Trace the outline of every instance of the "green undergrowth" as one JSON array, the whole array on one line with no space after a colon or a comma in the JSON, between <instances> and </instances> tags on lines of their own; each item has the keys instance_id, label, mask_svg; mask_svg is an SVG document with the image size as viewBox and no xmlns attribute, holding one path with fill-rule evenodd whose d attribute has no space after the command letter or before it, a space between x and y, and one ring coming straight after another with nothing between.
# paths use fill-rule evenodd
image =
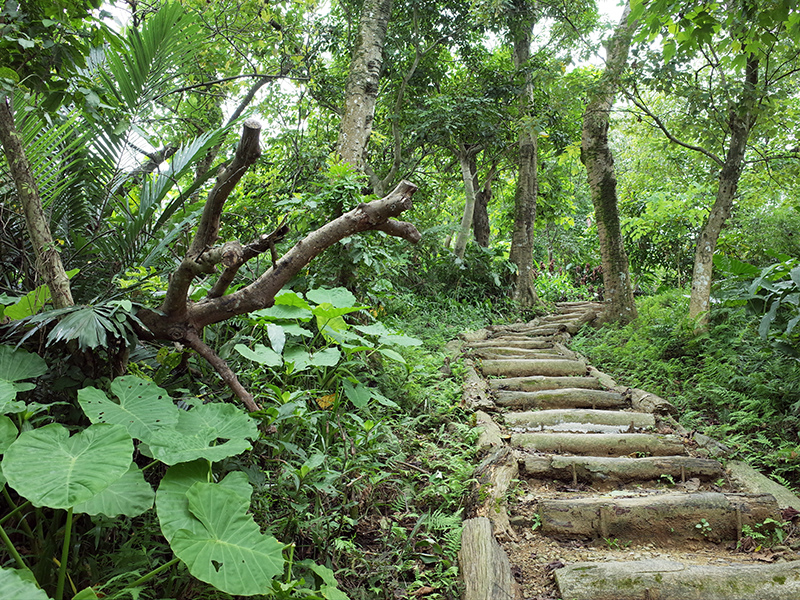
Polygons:
<instances>
[{"instance_id":1,"label":"green undergrowth","mask_svg":"<svg viewBox=\"0 0 800 600\"><path fill-rule=\"evenodd\" d=\"M781 353L758 335L759 318L746 315L744 309L721 308L712 312L708 332L694 335L694 324L686 318L688 311L688 299L684 290L675 290L657 296L640 299L637 304L640 318L627 326L608 325L598 329L585 328L574 340L572 347L588 357L592 363L615 378L620 385L642 388L670 400L680 410L679 421L686 427L713 436L732 448L736 456L770 474L774 479L798 489L800 485L800 365L796 359Z\"/></svg>"}]
</instances>

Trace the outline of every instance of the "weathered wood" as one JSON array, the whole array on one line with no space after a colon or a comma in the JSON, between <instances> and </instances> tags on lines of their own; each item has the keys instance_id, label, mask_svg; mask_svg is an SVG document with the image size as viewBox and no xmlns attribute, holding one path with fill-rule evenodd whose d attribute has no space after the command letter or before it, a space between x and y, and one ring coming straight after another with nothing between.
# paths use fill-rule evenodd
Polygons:
<instances>
[{"instance_id":1,"label":"weathered wood","mask_svg":"<svg viewBox=\"0 0 800 600\"><path fill-rule=\"evenodd\" d=\"M543 409L558 408L619 408L628 406L628 401L618 393L601 390L581 388L563 388L561 389L543 390L530 392L510 391L495 391L495 401L498 406L514 408L539 408Z\"/></svg>"},{"instance_id":2,"label":"weathered wood","mask_svg":"<svg viewBox=\"0 0 800 600\"><path fill-rule=\"evenodd\" d=\"M493 379L489 380L490 389L497 390L522 391L527 392L571 388L596 389L603 389L598 379L591 377L563 377L531 376L529 377L521 377L497 379Z\"/></svg>"},{"instance_id":3,"label":"weathered wood","mask_svg":"<svg viewBox=\"0 0 800 600\"><path fill-rule=\"evenodd\" d=\"M675 481L680 482L684 479L695 478L714 481L724 477L724 471L719 461L682 456L647 457L643 458L617 457L538 455L527 455L522 462L524 474L535 478L579 482L591 482L595 481L620 482L657 480L663 476L670 477Z\"/></svg>"},{"instance_id":4,"label":"weathered wood","mask_svg":"<svg viewBox=\"0 0 800 600\"><path fill-rule=\"evenodd\" d=\"M639 561L598 563L594 562L576 563L555 571L555 576L561 597L571 600L735 600L797 600L800 596L800 563L705 565L690 564L661 559Z\"/></svg>"},{"instance_id":5,"label":"weathered wood","mask_svg":"<svg viewBox=\"0 0 800 600\"><path fill-rule=\"evenodd\" d=\"M723 494L713 492L691 493L674 493L623 498L600 497L540 500L538 510L543 533L550 535L566 535L585 538L603 537L624 540L645 540L667 543L684 540L735 541L743 525L754 526L769 518L780 519L776 499L770 495Z\"/></svg>"},{"instance_id":6,"label":"weathered wood","mask_svg":"<svg viewBox=\"0 0 800 600\"><path fill-rule=\"evenodd\" d=\"M496 406L489 395L487 381L477 373L474 367L474 363L468 359L464 360L465 370L462 398L462 405L470 410L487 409L491 409Z\"/></svg>"},{"instance_id":7,"label":"weathered wood","mask_svg":"<svg viewBox=\"0 0 800 600\"><path fill-rule=\"evenodd\" d=\"M492 535L492 525L485 516L464 520L459 553L460 572L465 585L463 600L514 600L520 597L519 589L511 572L511 565L505 552Z\"/></svg>"},{"instance_id":8,"label":"weathered wood","mask_svg":"<svg viewBox=\"0 0 800 600\"><path fill-rule=\"evenodd\" d=\"M483 328L476 331L472 331L462 332L459 336L462 340L468 343L473 343L483 341L487 339L489 332L487 329Z\"/></svg>"},{"instance_id":9,"label":"weathered wood","mask_svg":"<svg viewBox=\"0 0 800 600\"><path fill-rule=\"evenodd\" d=\"M548 360L562 360L567 358L564 354L557 352L546 352L536 349L525 349L506 347L496 347L492 348L484 348L471 350L470 354L478 358L486 360L525 359Z\"/></svg>"},{"instance_id":10,"label":"weathered wood","mask_svg":"<svg viewBox=\"0 0 800 600\"><path fill-rule=\"evenodd\" d=\"M478 410L475 414L476 424L476 428L481 429L477 444L480 451L488 448L498 448L504 446L500 428L490 415L482 411Z\"/></svg>"},{"instance_id":11,"label":"weathered wood","mask_svg":"<svg viewBox=\"0 0 800 600\"><path fill-rule=\"evenodd\" d=\"M646 454L654 456L667 456L685 454L686 449L678 437L648 434L588 434L566 433L523 433L511 435L511 446L547 453L557 453L600 456L623 456L633 454Z\"/></svg>"},{"instance_id":12,"label":"weathered wood","mask_svg":"<svg viewBox=\"0 0 800 600\"><path fill-rule=\"evenodd\" d=\"M660 415L677 414L677 408L668 401L656 395L637 388L632 388L630 392L631 396L631 401L632 407L636 410Z\"/></svg>"},{"instance_id":13,"label":"weathered wood","mask_svg":"<svg viewBox=\"0 0 800 600\"><path fill-rule=\"evenodd\" d=\"M498 449L484 460L475 471L473 476L477 483L476 493L471 497L476 499L474 511L474 515L487 517L492 523L495 537L501 541L516 540L517 536L510 524L507 509L506 494L511 483L518 475L518 462L511 450L506 446Z\"/></svg>"},{"instance_id":14,"label":"weathered wood","mask_svg":"<svg viewBox=\"0 0 800 600\"><path fill-rule=\"evenodd\" d=\"M800 511L800 498L784 486L768 478L748 465L740 461L728 461L727 466L731 479L743 489L751 493L767 493L773 495L776 499L780 508L791 507Z\"/></svg>"},{"instance_id":15,"label":"weathered wood","mask_svg":"<svg viewBox=\"0 0 800 600\"><path fill-rule=\"evenodd\" d=\"M619 391L624 391L625 388L618 386L614 379L608 375L598 370L593 365L588 365L587 370L589 376L597 378L600 382L602 386L610 390Z\"/></svg>"},{"instance_id":16,"label":"weathered wood","mask_svg":"<svg viewBox=\"0 0 800 600\"><path fill-rule=\"evenodd\" d=\"M469 346L475 349L479 349L500 347L528 349L548 349L553 347L553 343L546 340L534 340L530 339L518 340L498 340L490 340L470 343Z\"/></svg>"},{"instance_id":17,"label":"weathered wood","mask_svg":"<svg viewBox=\"0 0 800 600\"><path fill-rule=\"evenodd\" d=\"M512 359L482 361L481 370L486 376L496 376L513 377L539 375L554 376L567 376L584 375L586 371L586 364L580 361L560 360Z\"/></svg>"},{"instance_id":18,"label":"weathered wood","mask_svg":"<svg viewBox=\"0 0 800 600\"><path fill-rule=\"evenodd\" d=\"M562 425L599 425L616 427L618 429L643 429L655 426L655 419L652 414L623 411L615 411L584 409L555 409L547 410L509 413L504 416L506 427L535 429L543 427Z\"/></svg>"}]
</instances>

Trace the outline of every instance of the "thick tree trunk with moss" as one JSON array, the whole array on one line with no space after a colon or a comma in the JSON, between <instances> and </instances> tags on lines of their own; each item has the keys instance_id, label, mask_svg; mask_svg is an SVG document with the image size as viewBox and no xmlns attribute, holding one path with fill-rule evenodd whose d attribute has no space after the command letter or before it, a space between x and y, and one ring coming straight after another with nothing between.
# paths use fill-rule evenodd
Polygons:
<instances>
[{"instance_id":1,"label":"thick tree trunk with moss","mask_svg":"<svg viewBox=\"0 0 800 600\"><path fill-rule=\"evenodd\" d=\"M43 209L38 187L22 144L21 138L17 130L10 104L10 97L0 97L0 141L24 212L26 225L36 257L36 269L42 280L49 288L53 304L57 308L65 308L74 305L69 281L51 232L49 221Z\"/></svg>"},{"instance_id":2,"label":"thick tree trunk with moss","mask_svg":"<svg viewBox=\"0 0 800 600\"><path fill-rule=\"evenodd\" d=\"M519 165L514 204L514 223L509 260L518 267L513 294L514 301L521 307L530 307L541 304L533 284L533 259L534 227L537 207L538 183L538 154L537 139L529 127L522 127L519 139ZM516 69L525 69L529 60L532 30L536 20L531 7L515 2L517 16L510 25L513 42L513 54ZM533 82L530 73L526 71L525 82L520 98L520 114L524 118L530 116L533 91Z\"/></svg>"},{"instance_id":3,"label":"thick tree trunk with moss","mask_svg":"<svg viewBox=\"0 0 800 600\"><path fill-rule=\"evenodd\" d=\"M710 296L712 280L713 257L721 230L729 216L737 190L749 134L756 119L754 112L755 106L755 88L758 82L759 60L751 55L746 64L745 80L739 105L730 113L730 139L726 158L719 175L719 184L714 204L698 239L695 254L689 310L690 317L696 319L701 327L705 326L710 305Z\"/></svg>"},{"instance_id":4,"label":"thick tree trunk with moss","mask_svg":"<svg viewBox=\"0 0 800 600\"><path fill-rule=\"evenodd\" d=\"M342 118L338 143L338 150L342 160L352 165L359 171L363 171L366 146L371 133L375 107L383 61L383 47L392 7L392 0L365 0L362 10L359 28L358 42L354 51L345 91L345 106Z\"/></svg>"},{"instance_id":5,"label":"thick tree trunk with moss","mask_svg":"<svg viewBox=\"0 0 800 600\"><path fill-rule=\"evenodd\" d=\"M617 206L617 182L612 154L608 144L609 116L627 59L632 35L637 24L628 22L630 8L628 4L614 34L607 44L606 68L590 98L584 114L583 123L581 156L586 168L595 214L600 245L605 297L609 304L603 319L628 323L637 316L629 273L628 259L624 249Z\"/></svg>"}]
</instances>

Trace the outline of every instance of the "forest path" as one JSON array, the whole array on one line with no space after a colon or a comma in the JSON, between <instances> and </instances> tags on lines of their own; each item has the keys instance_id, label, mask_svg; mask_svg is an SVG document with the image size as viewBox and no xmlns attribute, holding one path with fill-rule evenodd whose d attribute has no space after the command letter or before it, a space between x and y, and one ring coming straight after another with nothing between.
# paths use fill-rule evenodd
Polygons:
<instances>
[{"instance_id":1,"label":"forest path","mask_svg":"<svg viewBox=\"0 0 800 600\"><path fill-rule=\"evenodd\" d=\"M669 402L643 390L621 387L568 348L569 337L596 317L603 305L596 303L562 303L555 313L529 323L490 327L465 336L449 348L466 356L465 405L475 411L476 424L483 429L478 443L484 459L475 472L477 483L464 524L460 561L466 589L463 600L695 600L800 600L800 546L794 533L767 552L753 552L755 546L768 539L773 525L798 515L800 498L741 463L725 460L726 448L711 438L684 430L672 417L677 411Z\"/></svg>"}]
</instances>

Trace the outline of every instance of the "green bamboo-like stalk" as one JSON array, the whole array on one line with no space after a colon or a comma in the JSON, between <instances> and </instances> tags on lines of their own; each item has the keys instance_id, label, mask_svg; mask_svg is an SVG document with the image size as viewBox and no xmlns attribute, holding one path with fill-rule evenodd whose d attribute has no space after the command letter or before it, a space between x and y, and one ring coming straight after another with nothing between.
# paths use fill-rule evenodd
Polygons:
<instances>
[{"instance_id":1,"label":"green bamboo-like stalk","mask_svg":"<svg viewBox=\"0 0 800 600\"><path fill-rule=\"evenodd\" d=\"M73 509L71 506L67 512L67 518L65 526L64 539L62 549L61 560L59 568L55 600L63 600L63 595L66 576L66 571L69 553L73 516Z\"/></svg>"},{"instance_id":2,"label":"green bamboo-like stalk","mask_svg":"<svg viewBox=\"0 0 800 600\"><path fill-rule=\"evenodd\" d=\"M20 569L28 569L26 564L18 552L3 528L0 525L0 537L6 546L9 552L14 559Z\"/></svg>"}]
</instances>

